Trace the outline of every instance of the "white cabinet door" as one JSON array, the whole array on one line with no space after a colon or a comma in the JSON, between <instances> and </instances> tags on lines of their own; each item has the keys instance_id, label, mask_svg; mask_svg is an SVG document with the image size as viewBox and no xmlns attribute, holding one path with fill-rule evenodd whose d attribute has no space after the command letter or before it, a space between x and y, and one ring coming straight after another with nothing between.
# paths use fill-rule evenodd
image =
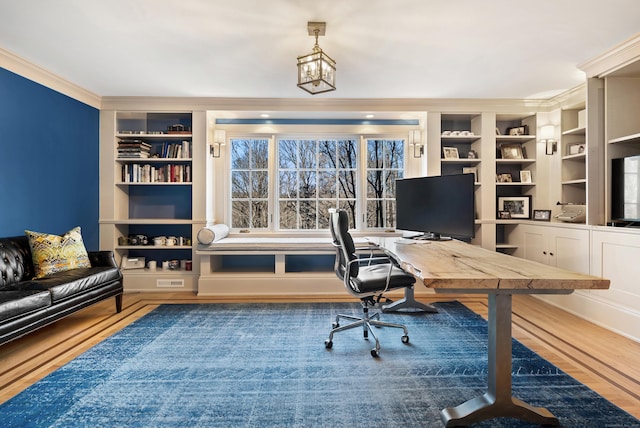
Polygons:
<instances>
[{"instance_id":1,"label":"white cabinet door","mask_svg":"<svg viewBox=\"0 0 640 428\"><path fill-rule=\"evenodd\" d=\"M589 234L589 230L553 228L549 236L550 263L560 268L582 273L589 274L590 249Z\"/></svg>"},{"instance_id":2,"label":"white cabinet door","mask_svg":"<svg viewBox=\"0 0 640 428\"><path fill-rule=\"evenodd\" d=\"M546 239L545 232L545 228L536 226L524 225L519 225L522 229L523 249L523 257L530 260L548 264L549 260L545 240Z\"/></svg>"},{"instance_id":3,"label":"white cabinet door","mask_svg":"<svg viewBox=\"0 0 640 428\"><path fill-rule=\"evenodd\" d=\"M523 253L524 258L569 270L589 274L589 251L590 243L588 230L537 225L519 225L522 227Z\"/></svg>"}]
</instances>

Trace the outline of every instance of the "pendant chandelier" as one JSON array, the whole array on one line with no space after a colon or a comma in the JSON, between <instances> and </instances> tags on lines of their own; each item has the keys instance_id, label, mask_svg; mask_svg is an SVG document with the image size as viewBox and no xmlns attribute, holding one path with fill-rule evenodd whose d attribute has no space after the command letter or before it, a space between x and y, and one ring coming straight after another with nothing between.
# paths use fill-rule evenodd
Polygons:
<instances>
[{"instance_id":1,"label":"pendant chandelier","mask_svg":"<svg viewBox=\"0 0 640 428\"><path fill-rule=\"evenodd\" d=\"M315 37L315 44L311 53L297 57L298 77L298 82L297 86L313 95L321 93L335 90L335 61L328 56L318 45L318 36L325 36L326 26L326 22L308 22L308 34Z\"/></svg>"}]
</instances>

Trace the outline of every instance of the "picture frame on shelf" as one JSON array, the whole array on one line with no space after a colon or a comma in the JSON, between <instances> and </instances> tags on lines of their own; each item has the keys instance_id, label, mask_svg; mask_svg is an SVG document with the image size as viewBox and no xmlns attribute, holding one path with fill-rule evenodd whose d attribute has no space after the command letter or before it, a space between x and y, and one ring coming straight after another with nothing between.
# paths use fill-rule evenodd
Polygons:
<instances>
[{"instance_id":1,"label":"picture frame on shelf","mask_svg":"<svg viewBox=\"0 0 640 428\"><path fill-rule=\"evenodd\" d=\"M498 219L502 219L503 220L507 219L511 219L511 212L506 210L502 211L498 211L497 216Z\"/></svg>"},{"instance_id":2,"label":"picture frame on shelf","mask_svg":"<svg viewBox=\"0 0 640 428\"><path fill-rule=\"evenodd\" d=\"M526 125L523 125L519 126L511 127L507 128L507 134L510 136L519 136L528 135L528 126Z\"/></svg>"},{"instance_id":3,"label":"picture frame on shelf","mask_svg":"<svg viewBox=\"0 0 640 428\"><path fill-rule=\"evenodd\" d=\"M476 151L474 150L469 150L468 155L467 153L467 158L472 159L477 159L478 157L478 155Z\"/></svg>"},{"instance_id":4,"label":"picture frame on shelf","mask_svg":"<svg viewBox=\"0 0 640 428\"><path fill-rule=\"evenodd\" d=\"M532 183L532 175L530 170L521 170L520 173L520 182L523 183Z\"/></svg>"},{"instance_id":5,"label":"picture frame on shelf","mask_svg":"<svg viewBox=\"0 0 640 428\"><path fill-rule=\"evenodd\" d=\"M500 147L501 157L503 159L523 159L523 152L521 144L504 144Z\"/></svg>"},{"instance_id":6,"label":"picture frame on shelf","mask_svg":"<svg viewBox=\"0 0 640 428\"><path fill-rule=\"evenodd\" d=\"M459 155L458 150L456 147L443 147L443 155L444 159L459 159Z\"/></svg>"},{"instance_id":7,"label":"picture frame on shelf","mask_svg":"<svg viewBox=\"0 0 640 428\"><path fill-rule=\"evenodd\" d=\"M512 219L531 219L531 196L527 195L522 196L510 196L498 197L498 211L509 211Z\"/></svg>"},{"instance_id":8,"label":"picture frame on shelf","mask_svg":"<svg viewBox=\"0 0 640 428\"><path fill-rule=\"evenodd\" d=\"M465 174L474 174L474 182L477 183L478 183L478 171L477 167L463 167L462 169L462 173Z\"/></svg>"},{"instance_id":9,"label":"picture frame on shelf","mask_svg":"<svg viewBox=\"0 0 640 428\"><path fill-rule=\"evenodd\" d=\"M533 210L533 215L532 220L537 221L550 221L551 217L551 210Z\"/></svg>"},{"instance_id":10,"label":"picture frame on shelf","mask_svg":"<svg viewBox=\"0 0 640 428\"><path fill-rule=\"evenodd\" d=\"M499 183L509 183L513 182L512 175L509 173L501 173L496 175L496 182Z\"/></svg>"}]
</instances>

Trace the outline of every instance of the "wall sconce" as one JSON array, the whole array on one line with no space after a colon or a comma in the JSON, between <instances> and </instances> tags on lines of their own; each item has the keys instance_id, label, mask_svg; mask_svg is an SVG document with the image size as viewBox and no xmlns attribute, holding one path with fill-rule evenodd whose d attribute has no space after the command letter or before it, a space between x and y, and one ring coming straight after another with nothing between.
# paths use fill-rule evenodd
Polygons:
<instances>
[{"instance_id":1,"label":"wall sconce","mask_svg":"<svg viewBox=\"0 0 640 428\"><path fill-rule=\"evenodd\" d=\"M545 155L553 155L557 150L557 142L554 137L555 137L555 125L545 125L540 128L540 137L541 137L539 141L545 144Z\"/></svg>"},{"instance_id":2,"label":"wall sconce","mask_svg":"<svg viewBox=\"0 0 640 428\"><path fill-rule=\"evenodd\" d=\"M411 130L409 134L409 144L413 149L413 158L421 158L424 152L424 148L421 141L421 130Z\"/></svg>"},{"instance_id":3,"label":"wall sconce","mask_svg":"<svg viewBox=\"0 0 640 428\"><path fill-rule=\"evenodd\" d=\"M210 146L210 155L215 158L219 158L221 155L221 146L224 146L226 142L226 132L223 130L215 130L214 133L213 143Z\"/></svg>"}]
</instances>

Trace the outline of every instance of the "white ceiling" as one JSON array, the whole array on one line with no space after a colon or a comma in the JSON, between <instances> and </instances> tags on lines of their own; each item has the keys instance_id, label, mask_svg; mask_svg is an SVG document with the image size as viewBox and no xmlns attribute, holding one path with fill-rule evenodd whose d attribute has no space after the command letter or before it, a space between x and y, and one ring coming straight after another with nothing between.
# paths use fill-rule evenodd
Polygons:
<instances>
[{"instance_id":1,"label":"white ceiling","mask_svg":"<svg viewBox=\"0 0 640 428\"><path fill-rule=\"evenodd\" d=\"M607 50L640 31L640 0L234 0L0 0L0 47L100 96L169 96L287 98L548 98L580 84L586 79L577 65ZM296 87L296 57L309 52L315 40L307 33L307 21L327 21L327 33L318 43L337 63L337 91L313 96Z\"/></svg>"}]
</instances>

